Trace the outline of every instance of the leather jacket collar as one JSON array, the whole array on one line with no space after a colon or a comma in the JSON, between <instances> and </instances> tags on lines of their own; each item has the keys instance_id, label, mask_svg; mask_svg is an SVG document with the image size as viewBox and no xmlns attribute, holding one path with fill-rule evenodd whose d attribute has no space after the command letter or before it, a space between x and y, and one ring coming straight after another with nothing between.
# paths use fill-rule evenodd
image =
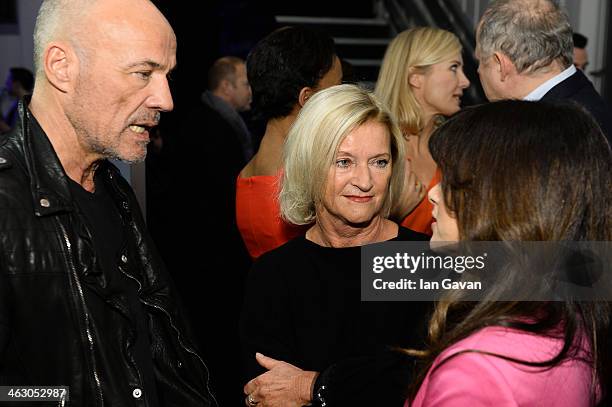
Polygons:
<instances>
[{"instance_id":1,"label":"leather jacket collar","mask_svg":"<svg viewBox=\"0 0 612 407\"><path fill-rule=\"evenodd\" d=\"M69 188L68 177L47 135L29 109L30 95L19 102L18 111L19 118L16 125L17 138L23 138L25 165L31 180L30 189L36 216L47 216L62 212L69 212L74 210L73 202ZM118 175L118 170L106 160L102 160L96 171L104 171ZM120 191L113 186L113 191L123 195ZM122 210L121 216L125 216Z\"/></svg>"},{"instance_id":2,"label":"leather jacket collar","mask_svg":"<svg viewBox=\"0 0 612 407\"><path fill-rule=\"evenodd\" d=\"M19 102L18 111L19 118L16 127L17 137L22 137L24 146L24 156L26 168L31 180L30 189L33 201L33 207L37 216L46 216L65 211L72 211L71 196L69 189L67 176L48 138L33 115L27 107L31 98L28 96Z\"/></svg>"}]
</instances>

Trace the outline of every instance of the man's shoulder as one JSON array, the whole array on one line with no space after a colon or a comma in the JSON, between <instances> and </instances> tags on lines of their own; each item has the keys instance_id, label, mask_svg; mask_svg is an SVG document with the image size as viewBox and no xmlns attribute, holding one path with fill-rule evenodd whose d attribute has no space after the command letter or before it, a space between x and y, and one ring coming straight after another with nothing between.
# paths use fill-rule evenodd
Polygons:
<instances>
[{"instance_id":1,"label":"man's shoulder","mask_svg":"<svg viewBox=\"0 0 612 407\"><path fill-rule=\"evenodd\" d=\"M15 175L15 171L19 171L19 169L24 168L25 162L23 150L23 144L20 137L18 137L17 130L14 130L6 134L0 135L0 176L7 176L14 177Z\"/></svg>"},{"instance_id":2,"label":"man's shoulder","mask_svg":"<svg viewBox=\"0 0 612 407\"><path fill-rule=\"evenodd\" d=\"M16 139L10 133L0 136L0 207L7 209L18 207L26 207L25 203L30 201L31 197L28 176L25 170L25 161L23 155L23 150L18 144Z\"/></svg>"},{"instance_id":3,"label":"man's shoulder","mask_svg":"<svg viewBox=\"0 0 612 407\"><path fill-rule=\"evenodd\" d=\"M181 127L183 131L187 130L188 131L194 130L201 133L211 134L215 132L234 132L233 128L223 115L218 111L212 107L204 103L200 103L187 109L184 115L181 119Z\"/></svg>"},{"instance_id":4,"label":"man's shoulder","mask_svg":"<svg viewBox=\"0 0 612 407\"><path fill-rule=\"evenodd\" d=\"M581 71L578 71L552 88L541 100L553 103L572 103L580 106L590 113L594 117L601 127L605 135L610 139L610 134L612 131L612 123L609 118L610 114L610 108L596 90L593 85L589 80Z\"/></svg>"},{"instance_id":5,"label":"man's shoulder","mask_svg":"<svg viewBox=\"0 0 612 407\"><path fill-rule=\"evenodd\" d=\"M16 149L22 151L21 147L23 144L23 138L20 133L22 129L18 128L14 128L6 133L0 135L0 152L8 150L14 150Z\"/></svg>"},{"instance_id":6,"label":"man's shoulder","mask_svg":"<svg viewBox=\"0 0 612 407\"><path fill-rule=\"evenodd\" d=\"M550 91L545 94L542 100L552 101L559 100L573 100L588 108L592 105L595 106L604 105L604 101L595 89L593 85L590 81L581 71L578 71L553 87Z\"/></svg>"},{"instance_id":7,"label":"man's shoulder","mask_svg":"<svg viewBox=\"0 0 612 407\"><path fill-rule=\"evenodd\" d=\"M210 115L214 117L220 117L220 116L219 112L215 109L208 103L202 102L204 101L198 101L200 102L190 107L186 110L190 113L187 114L199 114ZM198 118L197 115L196 118Z\"/></svg>"}]
</instances>

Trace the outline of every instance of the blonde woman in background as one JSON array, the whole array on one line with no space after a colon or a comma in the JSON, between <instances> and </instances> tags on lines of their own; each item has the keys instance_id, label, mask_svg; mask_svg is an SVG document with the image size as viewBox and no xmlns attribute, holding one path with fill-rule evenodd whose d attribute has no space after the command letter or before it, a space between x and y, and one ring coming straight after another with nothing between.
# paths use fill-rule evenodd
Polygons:
<instances>
[{"instance_id":1,"label":"blonde woman in background","mask_svg":"<svg viewBox=\"0 0 612 407\"><path fill-rule=\"evenodd\" d=\"M386 104L401 128L405 141L405 151L409 164L406 174L407 193L412 192L410 186L414 186L422 198L416 207L399 218L403 227L431 235L432 207L425 194L441 180L436 164L431 156L428 145L431 134L444 117L452 115L460 110L461 96L470 83L463 71L462 47L458 39L453 33L440 29L428 27L417 27L402 32L391 42L385 54L375 91L380 100ZM411 176L411 171L417 177ZM413 194L406 199L412 199Z\"/></svg>"}]
</instances>

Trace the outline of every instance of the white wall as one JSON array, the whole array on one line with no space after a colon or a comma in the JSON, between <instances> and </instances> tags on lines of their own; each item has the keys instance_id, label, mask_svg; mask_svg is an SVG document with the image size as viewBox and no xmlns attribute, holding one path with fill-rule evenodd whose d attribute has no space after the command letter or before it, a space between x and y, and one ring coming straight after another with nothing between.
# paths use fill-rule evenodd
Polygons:
<instances>
[{"instance_id":1,"label":"white wall","mask_svg":"<svg viewBox=\"0 0 612 407\"><path fill-rule=\"evenodd\" d=\"M9 68L15 66L20 66L33 70L33 64L32 56L33 52L33 33L36 16L42 0L17 0L18 12L18 16L19 34L0 35L0 52L2 56L0 59L0 78L2 85L7 76Z\"/></svg>"},{"instance_id":2,"label":"white wall","mask_svg":"<svg viewBox=\"0 0 612 407\"><path fill-rule=\"evenodd\" d=\"M604 68L605 60L605 54L608 24L607 18L608 14L608 0L585 0L579 1L577 0L580 6L580 11L576 25L575 31L579 32L588 38L587 51L589 55L589 65L587 68L587 74L593 83L596 89L601 93L603 83L602 78L589 75L593 71L598 71Z\"/></svg>"},{"instance_id":3,"label":"white wall","mask_svg":"<svg viewBox=\"0 0 612 407\"><path fill-rule=\"evenodd\" d=\"M601 92L602 81L600 77L595 77L589 73L601 70L605 62L605 43L607 32L607 15L608 0L561 0L560 4L566 8L574 31L578 32L584 35L588 38L587 50L589 57L589 63L586 74L593 83L596 89Z\"/></svg>"}]
</instances>

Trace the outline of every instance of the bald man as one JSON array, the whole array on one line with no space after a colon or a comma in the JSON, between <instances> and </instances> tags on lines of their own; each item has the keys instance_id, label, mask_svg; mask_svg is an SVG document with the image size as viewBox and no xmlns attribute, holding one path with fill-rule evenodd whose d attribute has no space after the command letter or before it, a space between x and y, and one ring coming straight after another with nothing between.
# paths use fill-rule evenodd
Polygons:
<instances>
[{"instance_id":1,"label":"bald man","mask_svg":"<svg viewBox=\"0 0 612 407\"><path fill-rule=\"evenodd\" d=\"M108 158L137 163L145 158L150 129L159 123L160 113L174 108L166 77L176 64L176 37L168 22L149 0L44 0L38 14L34 33L35 85L31 100L25 99L20 106L16 128L0 142L0 385L21 388L25 386L66 386L69 398L64 391L51 394L54 399L64 398L69 406L216 406L208 386L208 370L193 345L177 303L174 287L147 233L134 193Z\"/></svg>"}]
</instances>

